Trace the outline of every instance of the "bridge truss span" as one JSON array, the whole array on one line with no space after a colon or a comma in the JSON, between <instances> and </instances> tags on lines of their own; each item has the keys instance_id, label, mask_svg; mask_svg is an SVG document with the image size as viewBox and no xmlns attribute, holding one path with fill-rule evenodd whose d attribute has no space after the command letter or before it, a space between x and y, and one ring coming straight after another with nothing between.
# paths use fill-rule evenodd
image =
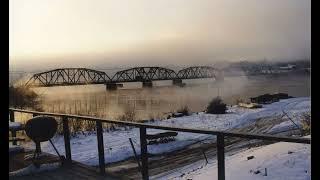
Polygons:
<instances>
[{"instance_id":1,"label":"bridge truss span","mask_svg":"<svg viewBox=\"0 0 320 180\"><path fill-rule=\"evenodd\" d=\"M68 68L56 69L48 71L35 74L30 78L26 84L26 86L39 87L62 86L78 85L95 84L105 84L108 86L116 87L116 86L126 82L143 82L143 85L152 86L152 81L163 80L173 80L173 84L181 84L183 79L194 79L213 78L217 81L217 78L221 77L221 71L212 67L208 66L193 66L181 70L177 73L173 70L168 68L160 67L137 67L124 70L116 72L111 79L105 72L84 68Z\"/></svg>"},{"instance_id":2,"label":"bridge truss span","mask_svg":"<svg viewBox=\"0 0 320 180\"><path fill-rule=\"evenodd\" d=\"M177 73L177 77L180 79L196 79L209 78L213 78L217 79L217 78L216 74L218 70L212 67L208 66L192 66L194 67L189 67L181 70Z\"/></svg>"},{"instance_id":3,"label":"bridge truss span","mask_svg":"<svg viewBox=\"0 0 320 180\"><path fill-rule=\"evenodd\" d=\"M109 81L111 81L111 80L108 75L104 72L83 68L64 68L62 69L55 69L50 71L34 74L29 80L26 84L28 86L45 87L52 86L60 86L75 85L96 84L104 84Z\"/></svg>"},{"instance_id":4,"label":"bridge truss span","mask_svg":"<svg viewBox=\"0 0 320 180\"><path fill-rule=\"evenodd\" d=\"M113 82L145 82L157 80L171 80L176 78L176 72L172 70L167 68L157 67L134 67L136 68L131 68L126 70L120 71L115 74L112 79Z\"/></svg>"}]
</instances>

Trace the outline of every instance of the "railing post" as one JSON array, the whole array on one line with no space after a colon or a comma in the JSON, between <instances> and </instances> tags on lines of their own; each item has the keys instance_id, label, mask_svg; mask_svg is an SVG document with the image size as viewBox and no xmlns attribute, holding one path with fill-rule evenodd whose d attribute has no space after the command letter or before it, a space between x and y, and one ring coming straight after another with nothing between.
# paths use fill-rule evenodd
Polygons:
<instances>
[{"instance_id":1,"label":"railing post","mask_svg":"<svg viewBox=\"0 0 320 180\"><path fill-rule=\"evenodd\" d=\"M224 135L222 134L218 134L217 137L217 153L218 169L218 180L225 180L225 162L224 145Z\"/></svg>"},{"instance_id":2,"label":"railing post","mask_svg":"<svg viewBox=\"0 0 320 180\"><path fill-rule=\"evenodd\" d=\"M104 150L103 137L102 122L100 121L96 121L97 135L98 148L99 160L99 164L100 172L103 174L105 174L105 161Z\"/></svg>"},{"instance_id":3,"label":"railing post","mask_svg":"<svg viewBox=\"0 0 320 180\"><path fill-rule=\"evenodd\" d=\"M41 142L37 142L36 145L36 152L40 154L41 152ZM33 117L35 117L39 115L35 113L34 114L33 112Z\"/></svg>"},{"instance_id":4,"label":"railing post","mask_svg":"<svg viewBox=\"0 0 320 180\"><path fill-rule=\"evenodd\" d=\"M9 110L9 117L10 115L9 119L10 117L10 122L15 122L14 111L13 110Z\"/></svg>"},{"instance_id":5,"label":"railing post","mask_svg":"<svg viewBox=\"0 0 320 180\"><path fill-rule=\"evenodd\" d=\"M9 109L9 113L10 117L9 116L10 122L15 122L14 111L10 110ZM14 139L16 136L16 131L11 131L11 134ZM13 143L12 141L13 145L17 145L17 141L13 141Z\"/></svg>"},{"instance_id":6,"label":"railing post","mask_svg":"<svg viewBox=\"0 0 320 180\"><path fill-rule=\"evenodd\" d=\"M69 128L68 117L65 116L64 115L62 120L63 122L63 133L64 137L65 151L66 159L68 162L72 162L71 152L70 139L70 132Z\"/></svg>"},{"instance_id":7,"label":"railing post","mask_svg":"<svg viewBox=\"0 0 320 180\"><path fill-rule=\"evenodd\" d=\"M144 127L140 127L140 141L141 151L141 155L142 171L141 169L142 175L142 179L145 180L149 180L148 171L148 160L147 147L146 132L146 128Z\"/></svg>"}]
</instances>

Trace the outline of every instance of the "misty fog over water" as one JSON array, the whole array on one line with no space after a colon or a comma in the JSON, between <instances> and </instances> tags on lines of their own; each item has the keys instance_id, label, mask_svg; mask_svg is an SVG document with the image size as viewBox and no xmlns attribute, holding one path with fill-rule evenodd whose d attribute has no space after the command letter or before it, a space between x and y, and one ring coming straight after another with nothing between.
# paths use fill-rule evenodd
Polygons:
<instances>
[{"instance_id":1,"label":"misty fog over water","mask_svg":"<svg viewBox=\"0 0 320 180\"><path fill-rule=\"evenodd\" d=\"M113 91L107 91L104 85L67 86L43 88L35 88L36 92L41 96L44 111L88 115L111 119L117 119L126 112L131 111L135 111L135 120L145 120L155 118L165 119L171 112L175 112L183 106L187 106L193 112L203 111L211 99L217 96L221 96L224 102L230 105L234 105L239 98L246 100L251 97L261 95L267 93L287 93L291 96L298 97L310 96L310 76L304 75L294 75L268 76L253 76L248 78L247 76L227 77L221 82L216 82L212 79L184 80L187 86L183 87L172 86L172 81L155 81L152 88L142 88L141 83L125 83L123 88Z\"/></svg>"},{"instance_id":2,"label":"misty fog over water","mask_svg":"<svg viewBox=\"0 0 320 180\"><path fill-rule=\"evenodd\" d=\"M143 0L136 2L129 0L121 1L107 0L94 2L87 0L71 0L58 2L50 0L12 0L9 4L9 62L10 68L9 81L13 84L18 79L22 85L34 74L58 68L87 68L105 72L111 76L116 72L130 67L151 66L169 67L176 71L199 64L221 68L229 63L246 61L251 62L263 60L269 63L302 60L310 60L311 48L311 0L305 0L237 0L228 0L178 1L165 0L154 2ZM182 88L173 86L171 81L154 82L154 86L162 86L149 89L141 89L141 83L124 83L124 88L116 91L106 91L105 85L93 85L65 87L38 88L37 92L42 98L44 111L61 112L90 115L108 118L116 118L125 111L129 109L135 111L138 119L147 119L167 116L166 113L175 111L183 106L188 106L191 111L203 111L208 103L213 97L221 96L226 103L234 104L239 97L243 99L267 93L281 92L288 93L292 96L310 96L310 81L308 76L283 76L271 79L264 76L257 76L250 78L244 76L226 77L224 82L219 83L208 80L185 80L187 86Z\"/></svg>"}]
</instances>

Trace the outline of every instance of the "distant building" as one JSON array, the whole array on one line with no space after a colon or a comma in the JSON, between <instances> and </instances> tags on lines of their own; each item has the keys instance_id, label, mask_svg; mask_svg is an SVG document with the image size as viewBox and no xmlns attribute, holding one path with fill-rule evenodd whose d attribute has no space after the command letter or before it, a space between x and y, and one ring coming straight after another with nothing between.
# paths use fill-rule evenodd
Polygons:
<instances>
[{"instance_id":1,"label":"distant building","mask_svg":"<svg viewBox=\"0 0 320 180\"><path fill-rule=\"evenodd\" d=\"M296 65L287 64L289 65L285 66L279 67L279 69L284 70L291 70L296 68Z\"/></svg>"}]
</instances>

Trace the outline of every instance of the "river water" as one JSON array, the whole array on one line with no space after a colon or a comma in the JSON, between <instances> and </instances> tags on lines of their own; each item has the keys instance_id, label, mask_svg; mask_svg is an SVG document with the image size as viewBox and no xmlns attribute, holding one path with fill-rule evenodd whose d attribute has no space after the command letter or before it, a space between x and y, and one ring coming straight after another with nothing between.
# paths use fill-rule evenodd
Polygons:
<instances>
[{"instance_id":1,"label":"river water","mask_svg":"<svg viewBox=\"0 0 320 180\"><path fill-rule=\"evenodd\" d=\"M287 93L292 96L297 97L310 96L310 76L306 75L292 75L270 76L262 75L264 76L253 76L249 78L245 76L229 77L225 77L223 82L219 82L209 79L187 80L182 81L187 85L183 87L172 86L172 81L155 81L152 88L142 88L142 83L125 83L122 88L114 91L106 90L105 85L93 85L43 88L36 88L35 91L42 96L43 111L78 114L95 116L110 119L119 119L122 114L134 113L134 120L145 120L153 118L166 118L171 112L175 112L182 107L187 106L193 112L203 111L211 99L217 96L221 97L225 103L232 105L240 98L245 100L251 97L261 95L267 93Z\"/></svg>"}]
</instances>

